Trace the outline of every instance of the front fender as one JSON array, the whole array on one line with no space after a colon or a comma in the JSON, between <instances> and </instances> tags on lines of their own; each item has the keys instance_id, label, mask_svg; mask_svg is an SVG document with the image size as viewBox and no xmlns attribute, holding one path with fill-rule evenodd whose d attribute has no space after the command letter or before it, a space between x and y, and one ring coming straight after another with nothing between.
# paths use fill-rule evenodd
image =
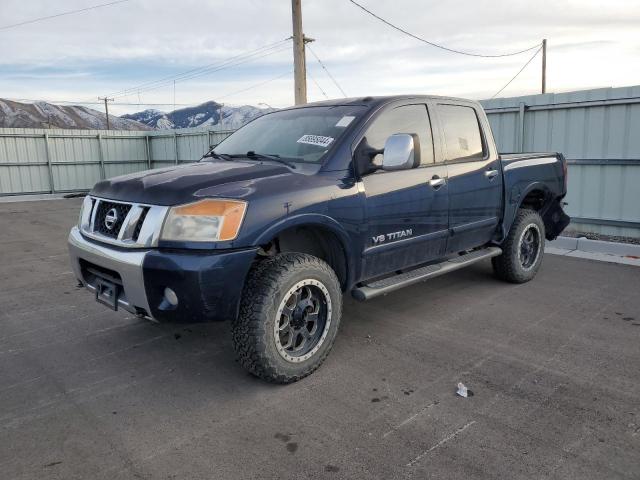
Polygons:
<instances>
[{"instance_id":1,"label":"front fender","mask_svg":"<svg viewBox=\"0 0 640 480\"><path fill-rule=\"evenodd\" d=\"M284 218L274 223L262 231L262 233L253 241L253 246L257 247L266 244L276 237L283 231L294 227L305 226L313 226L322 227L330 231L337 236L345 253L347 264L347 284L352 285L355 268L353 250L350 237L342 225L334 219L325 215L314 213L303 213Z\"/></svg>"}]
</instances>

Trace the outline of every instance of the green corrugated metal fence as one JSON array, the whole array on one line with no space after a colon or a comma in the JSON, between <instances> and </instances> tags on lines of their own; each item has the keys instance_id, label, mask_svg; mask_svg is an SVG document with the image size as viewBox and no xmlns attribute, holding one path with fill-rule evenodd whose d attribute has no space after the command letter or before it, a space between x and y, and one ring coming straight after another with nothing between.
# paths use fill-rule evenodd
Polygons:
<instances>
[{"instance_id":1,"label":"green corrugated metal fence","mask_svg":"<svg viewBox=\"0 0 640 480\"><path fill-rule=\"evenodd\" d=\"M0 196L35 193L56 193L89 190L98 180L128 173L175 164L197 161L208 149L209 145L217 144L232 132L201 129L150 132L140 131L125 132L121 131L20 129L0 128Z\"/></svg>"},{"instance_id":2,"label":"green corrugated metal fence","mask_svg":"<svg viewBox=\"0 0 640 480\"><path fill-rule=\"evenodd\" d=\"M640 86L587 90L583 91L488 100L481 102L487 112L500 152L554 151L563 152L569 162L568 201L567 211L573 219L572 228L579 231L621 236L640 237Z\"/></svg>"},{"instance_id":3,"label":"green corrugated metal fence","mask_svg":"<svg viewBox=\"0 0 640 480\"><path fill-rule=\"evenodd\" d=\"M624 236L640 237L640 86L487 100L482 102L491 123L500 152L557 151L564 153L569 161L568 213L574 218L572 228L582 231ZM218 143L232 132L198 128L170 131L141 132L15 129L0 129L0 196L30 193L65 192L87 190L100 179L137 171L198 160L210 145Z\"/></svg>"}]
</instances>

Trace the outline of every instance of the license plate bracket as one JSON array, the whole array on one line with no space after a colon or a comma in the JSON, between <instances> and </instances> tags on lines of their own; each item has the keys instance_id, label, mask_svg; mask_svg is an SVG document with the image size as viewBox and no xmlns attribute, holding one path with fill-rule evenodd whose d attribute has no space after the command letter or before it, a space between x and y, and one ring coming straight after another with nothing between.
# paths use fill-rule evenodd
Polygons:
<instances>
[{"instance_id":1,"label":"license plate bracket","mask_svg":"<svg viewBox=\"0 0 640 480\"><path fill-rule=\"evenodd\" d=\"M97 302L106 306L115 311L118 309L119 285L112 282L99 278L96 281L95 297Z\"/></svg>"}]
</instances>

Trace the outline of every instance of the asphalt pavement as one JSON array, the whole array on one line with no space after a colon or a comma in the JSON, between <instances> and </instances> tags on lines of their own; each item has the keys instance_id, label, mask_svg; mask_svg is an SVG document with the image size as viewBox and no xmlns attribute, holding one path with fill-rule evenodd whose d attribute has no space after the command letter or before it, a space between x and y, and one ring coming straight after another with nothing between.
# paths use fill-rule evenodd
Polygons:
<instances>
[{"instance_id":1,"label":"asphalt pavement","mask_svg":"<svg viewBox=\"0 0 640 480\"><path fill-rule=\"evenodd\" d=\"M341 329L332 353L318 372L294 385L268 385L246 373L234 360L228 324L156 324L97 305L89 293L77 287L66 256L66 235L77 219L80 199L0 203L0 477L4 479L396 479L453 479L522 478L593 479L640 479L640 268L548 254L536 280L520 286L494 280L489 261L364 303L346 299ZM466 399L454 395L459 381L474 393Z\"/></svg>"}]
</instances>

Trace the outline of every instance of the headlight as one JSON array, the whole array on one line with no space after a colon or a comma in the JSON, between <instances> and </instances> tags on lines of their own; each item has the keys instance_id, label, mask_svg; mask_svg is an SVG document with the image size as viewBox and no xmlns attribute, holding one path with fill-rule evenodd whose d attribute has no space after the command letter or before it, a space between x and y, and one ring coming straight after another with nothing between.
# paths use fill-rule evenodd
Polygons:
<instances>
[{"instance_id":1,"label":"headlight","mask_svg":"<svg viewBox=\"0 0 640 480\"><path fill-rule=\"evenodd\" d=\"M206 199L194 203L173 207L169 210L160 236L161 240L202 242L209 241L227 241L236 239L246 210L247 202L231 200Z\"/></svg>"},{"instance_id":2,"label":"headlight","mask_svg":"<svg viewBox=\"0 0 640 480\"><path fill-rule=\"evenodd\" d=\"M88 196L85 196L79 212L78 227L82 230L87 230L90 222L90 218L92 211L93 202L92 198Z\"/></svg>"},{"instance_id":3,"label":"headlight","mask_svg":"<svg viewBox=\"0 0 640 480\"><path fill-rule=\"evenodd\" d=\"M82 228L82 222L84 211L84 207L85 205L84 200L83 203L82 202L81 207L79 213L78 220L77 224L78 228Z\"/></svg>"}]
</instances>

